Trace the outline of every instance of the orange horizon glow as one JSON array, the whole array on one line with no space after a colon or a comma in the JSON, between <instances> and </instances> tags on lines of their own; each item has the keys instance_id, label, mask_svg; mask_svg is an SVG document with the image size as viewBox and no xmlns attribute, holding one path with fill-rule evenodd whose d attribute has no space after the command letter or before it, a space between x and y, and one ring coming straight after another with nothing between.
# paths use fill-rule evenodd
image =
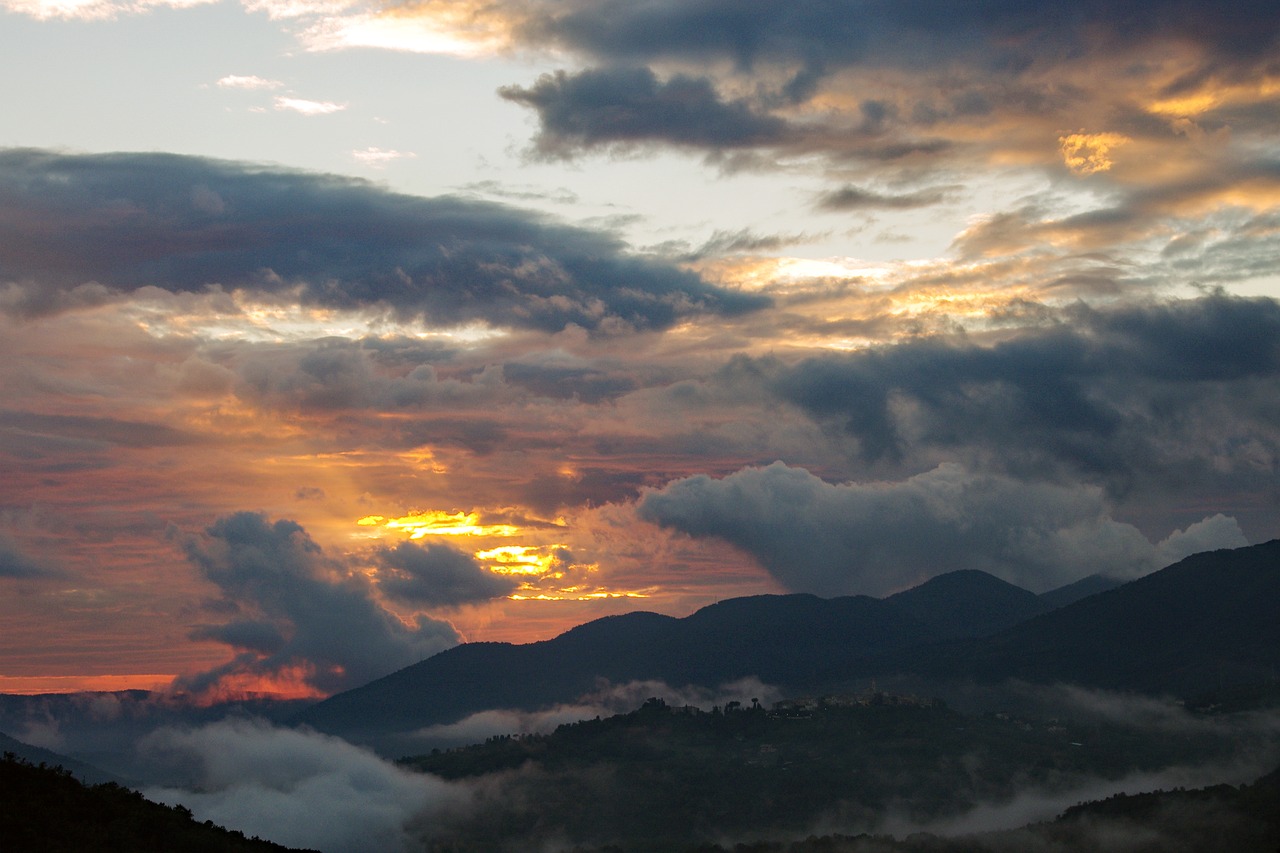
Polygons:
<instances>
[{"instance_id":1,"label":"orange horizon glow","mask_svg":"<svg viewBox=\"0 0 1280 853\"><path fill-rule=\"evenodd\" d=\"M106 675L74 675L0 676L0 694L21 695L35 695L92 692L116 692L130 690L163 691L168 689L176 676L172 674L110 674Z\"/></svg>"}]
</instances>

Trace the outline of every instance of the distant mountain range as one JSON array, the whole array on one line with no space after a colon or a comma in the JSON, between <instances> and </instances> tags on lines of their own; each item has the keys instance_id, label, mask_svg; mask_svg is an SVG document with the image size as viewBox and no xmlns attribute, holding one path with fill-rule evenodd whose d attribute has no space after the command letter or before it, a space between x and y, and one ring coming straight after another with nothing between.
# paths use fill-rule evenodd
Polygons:
<instances>
[{"instance_id":1,"label":"distant mountain range","mask_svg":"<svg viewBox=\"0 0 1280 853\"><path fill-rule=\"evenodd\" d=\"M44 765L50 767L61 767L78 780L89 785L94 785L110 783L124 784L126 780L91 765L53 751L26 743L0 732L0 755L12 755L16 758L37 765Z\"/></svg>"},{"instance_id":2,"label":"distant mountain range","mask_svg":"<svg viewBox=\"0 0 1280 853\"><path fill-rule=\"evenodd\" d=\"M867 678L911 675L936 680L1070 682L1092 687L1180 693L1275 678L1280 662L1280 539L1264 545L1199 554L1126 585L1097 576L1039 596L979 571L954 571L882 600L861 596L824 599L804 594L757 596L722 601L681 619L645 612L608 617L581 625L551 640L522 645L499 643L467 643L305 709L293 720L361 742L455 721L488 708L534 710L572 701L607 682L615 684L647 680L712 687L750 676L794 694L844 688Z\"/></svg>"}]
</instances>

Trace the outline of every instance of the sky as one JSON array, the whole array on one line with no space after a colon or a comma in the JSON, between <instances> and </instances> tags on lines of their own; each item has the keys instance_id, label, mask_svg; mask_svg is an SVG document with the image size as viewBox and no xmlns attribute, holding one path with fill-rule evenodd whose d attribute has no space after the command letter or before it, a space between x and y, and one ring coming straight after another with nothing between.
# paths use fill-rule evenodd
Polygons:
<instances>
[{"instance_id":1,"label":"sky","mask_svg":"<svg viewBox=\"0 0 1280 853\"><path fill-rule=\"evenodd\" d=\"M399 4L337 0L0 0L0 693L157 687L210 698L259 691L317 697L359 685L463 641L545 639L586 620L640 608L680 616L725 597L779 592L884 596L953 569L980 569L1039 593L1096 573L1132 579L1202 550L1264 542L1280 532L1280 17L1270 2L1100 2L873 0L429 0Z\"/></svg>"}]
</instances>

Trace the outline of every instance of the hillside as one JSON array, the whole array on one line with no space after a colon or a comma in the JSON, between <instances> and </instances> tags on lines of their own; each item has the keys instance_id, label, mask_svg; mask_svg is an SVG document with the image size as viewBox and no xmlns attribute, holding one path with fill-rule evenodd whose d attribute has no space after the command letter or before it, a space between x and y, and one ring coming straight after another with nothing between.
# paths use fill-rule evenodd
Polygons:
<instances>
[{"instance_id":1,"label":"hillside","mask_svg":"<svg viewBox=\"0 0 1280 853\"><path fill-rule=\"evenodd\" d=\"M954 572L883 600L863 596L823 599L808 595L759 596L722 601L681 619L641 612L591 621L551 640L524 645L477 643L460 646L306 709L294 721L365 743L495 708L532 710L570 702L606 683L658 680L674 686L714 686L751 676L791 694L856 687L873 678L904 676L938 683L962 680L991 684L1014 679L1036 682L1068 682L1093 687L1186 695L1237 684L1269 681L1280 669L1280 621L1274 618L1274 602L1280 600L1280 542L1198 554L1156 573L1054 609L1039 597L980 572Z\"/></svg>"},{"instance_id":2,"label":"hillside","mask_svg":"<svg viewBox=\"0 0 1280 853\"><path fill-rule=\"evenodd\" d=\"M142 795L113 783L87 786L62 768L31 764L9 753L0 762L0 836L5 850L50 853L83 853L87 851L118 851L122 853L171 853L177 851L196 853L288 853L288 848L207 823L197 823L183 806L170 807L146 800Z\"/></svg>"},{"instance_id":3,"label":"hillside","mask_svg":"<svg viewBox=\"0 0 1280 853\"><path fill-rule=\"evenodd\" d=\"M632 713L562 726L550 735L492 738L484 744L402 760L403 765L454 780L485 780L486 801L481 811L445 819L434 833L430 850L527 850L554 844L634 852L681 850L727 837L805 838L816 825L837 826L846 831L881 831L886 819L914 826L946 825L978 809L1004 807L1022 797L1073 802L1072 791L1105 789L1139 773L1156 774L1164 768L1237 760L1251 751L1277 747L1275 732L1256 732L1228 717L1189 723L1183 736L1090 716L1051 719L1019 718L1004 714L964 715L930 700L876 693L781 704L776 710L731 705L708 712L668 706L655 698Z\"/></svg>"},{"instance_id":4,"label":"hillside","mask_svg":"<svg viewBox=\"0 0 1280 853\"><path fill-rule=\"evenodd\" d=\"M983 634L1012 625L1047 609L1035 595L981 572L965 571L939 576L914 589L881 600L863 596L824 599L804 594L745 597L718 602L682 619L641 612L604 618L581 625L551 640L523 645L499 643L467 643L306 709L294 720L327 732L366 741L387 733L452 722L474 712L494 708L533 709L570 701L598 687L600 682L662 681L668 684L714 686L750 676L800 693L839 673L857 670L864 660L895 649Z\"/></svg>"},{"instance_id":5,"label":"hillside","mask_svg":"<svg viewBox=\"0 0 1280 853\"><path fill-rule=\"evenodd\" d=\"M1276 619L1276 604L1280 599L1280 540L1255 546L1196 554L1163 570L1039 616L990 637L962 640L892 652L867 665L861 674L909 673L932 678L968 678L989 682L1014 678L1037 683L1065 682L1101 688L1189 694L1230 685L1273 681L1280 670L1280 619Z\"/></svg>"}]
</instances>

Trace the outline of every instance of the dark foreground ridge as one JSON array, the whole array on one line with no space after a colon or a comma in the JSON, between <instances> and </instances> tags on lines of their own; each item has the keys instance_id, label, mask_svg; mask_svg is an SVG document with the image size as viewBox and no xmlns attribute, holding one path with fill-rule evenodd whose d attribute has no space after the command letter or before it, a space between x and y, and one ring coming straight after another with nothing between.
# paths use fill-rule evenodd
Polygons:
<instances>
[{"instance_id":1,"label":"dark foreground ridge","mask_svg":"<svg viewBox=\"0 0 1280 853\"><path fill-rule=\"evenodd\" d=\"M32 764L8 752L0 761L0 844L6 852L79 853L86 851L119 851L125 853L289 853L289 848L208 823L195 822L190 811L179 805L171 807L149 801L139 793L111 782L88 787L63 768Z\"/></svg>"},{"instance_id":2,"label":"dark foreground ridge","mask_svg":"<svg viewBox=\"0 0 1280 853\"><path fill-rule=\"evenodd\" d=\"M1280 539L1263 545L1203 553L1115 589L1094 581L1101 591L1052 610L1053 595L1043 598L978 571L953 572L883 600L862 596L822 599L809 595L756 596L719 602L681 620L643 611L589 622L548 641L522 645L478 643L462 645L304 710L294 721L362 742L458 720L470 714L495 708L533 710L571 702L607 683L646 681L712 687L752 676L791 695L858 689L872 678L921 677L937 682L953 678L992 684L1012 679L1187 696L1206 689L1271 680L1280 667L1280 619L1275 619L1275 602L1280 600ZM1091 587L1064 591L1058 599L1070 600Z\"/></svg>"},{"instance_id":3,"label":"dark foreground ridge","mask_svg":"<svg viewBox=\"0 0 1280 853\"><path fill-rule=\"evenodd\" d=\"M487 799L474 813L442 816L425 845L432 853L561 849L647 853L687 850L783 851L1004 850L1107 851L1229 850L1274 853L1280 840L1280 774L1274 773L1248 788L1221 785L1202 791L1118 796L1097 805L1072 807L1084 791L1121 791L1136 778L1157 779L1164 768L1198 766L1276 751L1274 731L1249 725L1250 716L1184 715L1179 736L1070 708L1070 716L1038 718L999 713L963 715L934 700L877 692L781 702L772 709L735 703L706 712L651 699L633 713L562 726L550 735L498 736L483 744L404 759L402 765L454 780L480 780ZM946 839L981 809L1009 811L1003 827L1037 819L1015 805L1020 799L1045 801L1038 818L1058 820L977 838ZM933 831L901 843L885 836L719 847L723 839L805 839L821 826L847 834L882 832L896 824L898 833ZM1127 837L1143 842L1137 847L1118 842Z\"/></svg>"}]
</instances>

